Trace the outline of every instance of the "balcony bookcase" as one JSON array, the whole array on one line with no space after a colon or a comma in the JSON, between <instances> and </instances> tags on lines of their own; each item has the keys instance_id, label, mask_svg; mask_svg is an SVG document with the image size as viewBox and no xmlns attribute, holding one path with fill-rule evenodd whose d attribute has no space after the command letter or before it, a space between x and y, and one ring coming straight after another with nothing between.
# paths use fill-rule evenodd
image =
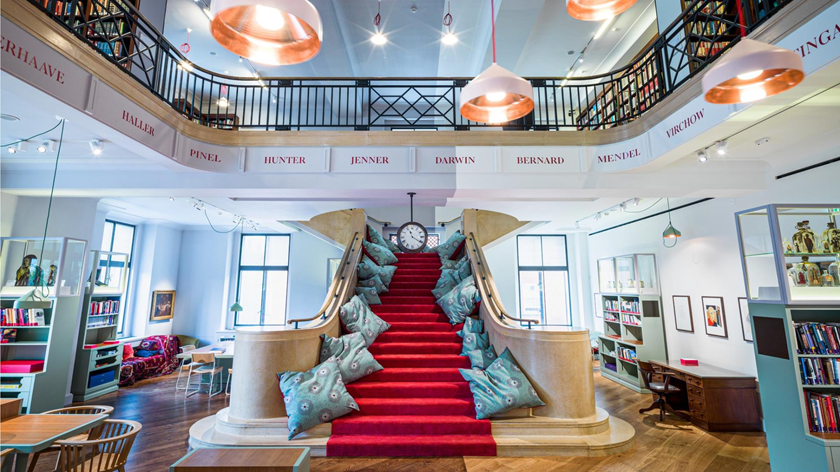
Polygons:
<instances>
[{"instance_id":1,"label":"balcony bookcase","mask_svg":"<svg viewBox=\"0 0 840 472\"><path fill-rule=\"evenodd\" d=\"M829 275L840 270L840 251L835 244L840 235L832 232L840 215L840 204L775 204L743 211L735 215L751 324L755 339L754 346L771 467L775 470L805 470L817 472L840 471L840 412L820 401L830 400L840 394L840 385L813 372L813 367L824 360L840 362L840 347L836 333L827 336L815 334L813 327L823 325L834 327L840 326L840 283L828 277L799 279L803 269ZM809 240L812 246L802 251L801 242Z\"/></svg>"},{"instance_id":2,"label":"balcony bookcase","mask_svg":"<svg viewBox=\"0 0 840 472\"><path fill-rule=\"evenodd\" d=\"M0 273L3 277L0 292L0 307L5 315L2 320L5 343L0 344L0 398L21 398L22 413L38 413L64 406L68 378L72 365L73 337L65 334L75 331L78 320L82 277L87 243L83 240L64 238L2 238L0 249ZM15 300L36 288L50 301L50 308L14 310ZM40 361L44 364L39 370L23 368L10 361ZM30 256L36 256L41 258L27 267L22 261ZM17 331L11 340L12 330ZM42 278L38 283L39 272ZM39 270L42 266L48 270Z\"/></svg>"},{"instance_id":3,"label":"balcony bookcase","mask_svg":"<svg viewBox=\"0 0 840 472\"><path fill-rule=\"evenodd\" d=\"M200 113L200 104L195 105L189 100L179 99L174 102L174 107L193 122L212 128L230 130L238 128L239 122L238 115L231 113Z\"/></svg>"},{"instance_id":4,"label":"balcony bookcase","mask_svg":"<svg viewBox=\"0 0 840 472\"><path fill-rule=\"evenodd\" d=\"M122 358L122 345L117 337L124 310L123 304L127 278L129 254L101 251L91 251L92 268L84 296L82 322L79 327L75 369L71 390L75 401L85 401L118 390L119 377Z\"/></svg>"},{"instance_id":5,"label":"balcony bookcase","mask_svg":"<svg viewBox=\"0 0 840 472\"><path fill-rule=\"evenodd\" d=\"M600 292L596 297L596 308L603 318L603 334L599 339L599 355L602 375L639 393L650 393L644 386L636 360L667 360L667 354L661 302L654 254L634 254L597 260L598 280Z\"/></svg>"},{"instance_id":6,"label":"balcony bookcase","mask_svg":"<svg viewBox=\"0 0 840 472\"><path fill-rule=\"evenodd\" d=\"M73 22L75 26L87 24L84 34L93 46L105 55L111 57L120 64L127 66L134 51L135 21L127 21L125 11L139 11L139 0L41 0L41 4L47 11L64 20Z\"/></svg>"}]
</instances>

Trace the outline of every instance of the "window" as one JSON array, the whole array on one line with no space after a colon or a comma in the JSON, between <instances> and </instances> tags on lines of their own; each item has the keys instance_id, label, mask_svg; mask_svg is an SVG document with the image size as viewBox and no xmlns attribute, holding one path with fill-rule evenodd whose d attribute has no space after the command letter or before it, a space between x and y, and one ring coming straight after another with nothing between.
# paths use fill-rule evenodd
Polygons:
<instances>
[{"instance_id":1,"label":"window","mask_svg":"<svg viewBox=\"0 0 840 472\"><path fill-rule=\"evenodd\" d=\"M120 319L120 325L118 329L118 336L123 336L125 332L126 321L130 316L129 291L133 255L135 232L136 226L109 220L106 220L104 227L103 238L101 249L103 251L128 254L128 260L125 269L127 273L126 278L126 292L121 303L122 313ZM109 280L120 280L119 275L116 271L122 270L122 261L118 261L107 259L99 261L99 265L96 269L100 273L104 273ZM101 271L104 267L105 271Z\"/></svg>"},{"instance_id":2,"label":"window","mask_svg":"<svg viewBox=\"0 0 840 472\"><path fill-rule=\"evenodd\" d=\"M562 235L519 235L517 241L520 318L538 319L542 325L571 325L570 283L567 258L566 237Z\"/></svg>"},{"instance_id":3,"label":"window","mask_svg":"<svg viewBox=\"0 0 840 472\"><path fill-rule=\"evenodd\" d=\"M236 313L234 324L238 326L259 325L283 325L286 321L288 274L290 247L290 235L256 235L250 234L241 236L240 247L239 272L237 291L237 299L244 310Z\"/></svg>"},{"instance_id":4,"label":"window","mask_svg":"<svg viewBox=\"0 0 840 472\"><path fill-rule=\"evenodd\" d=\"M327 271L327 281L326 286L328 291L335 276L339 269L341 258L328 258L327 261L328 266Z\"/></svg>"}]
</instances>

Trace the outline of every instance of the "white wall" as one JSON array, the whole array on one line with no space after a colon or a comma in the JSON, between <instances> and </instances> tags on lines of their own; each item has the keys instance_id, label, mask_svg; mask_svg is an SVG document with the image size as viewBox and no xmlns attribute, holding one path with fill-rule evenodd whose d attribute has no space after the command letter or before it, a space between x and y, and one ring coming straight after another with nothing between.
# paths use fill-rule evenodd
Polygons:
<instances>
[{"instance_id":1,"label":"white wall","mask_svg":"<svg viewBox=\"0 0 840 472\"><path fill-rule=\"evenodd\" d=\"M743 340L737 298L746 296L735 225L735 212L771 203L840 203L838 180L840 173L837 163L778 181L772 181L766 191L735 199L717 199L671 213L673 223L683 234L675 248L663 248L661 234L667 224L667 216L663 215L589 237L589 246L592 289L597 289L596 259L631 253L656 253L659 270L669 357L674 360L683 357L697 358L702 362L756 375L753 345ZM701 308L701 296L723 296L728 333L728 339L706 336ZM694 321L694 333L677 332L675 328L672 295L690 295ZM602 332L602 321L598 319L596 324Z\"/></svg>"},{"instance_id":2,"label":"white wall","mask_svg":"<svg viewBox=\"0 0 840 472\"><path fill-rule=\"evenodd\" d=\"M342 258L343 250L338 248L304 232L296 232L291 234L289 272L288 308L287 315L288 320L314 317L325 300L327 287L328 258Z\"/></svg>"},{"instance_id":3,"label":"white wall","mask_svg":"<svg viewBox=\"0 0 840 472\"><path fill-rule=\"evenodd\" d=\"M180 260L181 238L182 231L160 222L150 221L137 226L134 264L132 277L137 278L133 288L132 317L129 335L134 336L166 335L187 333L173 333L173 320L150 321L151 303L153 290L176 290L175 306L173 311L175 318L181 315L178 287L178 276Z\"/></svg>"}]
</instances>

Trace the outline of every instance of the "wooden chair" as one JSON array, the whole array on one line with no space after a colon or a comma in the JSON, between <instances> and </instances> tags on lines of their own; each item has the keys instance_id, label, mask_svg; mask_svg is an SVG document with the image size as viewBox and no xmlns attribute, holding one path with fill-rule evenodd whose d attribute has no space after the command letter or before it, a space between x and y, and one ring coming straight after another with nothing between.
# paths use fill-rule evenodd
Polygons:
<instances>
[{"instance_id":1,"label":"wooden chair","mask_svg":"<svg viewBox=\"0 0 840 472\"><path fill-rule=\"evenodd\" d=\"M654 401L650 407L638 410L640 414L659 408L660 421L664 421L666 411L674 415L687 420L688 416L674 409L667 401L668 396L680 392L680 388L670 384L671 377L675 374L671 372L656 370L653 365L647 362L638 360L637 364L642 376L645 387L653 393ZM664 381L654 381L653 375L663 376Z\"/></svg>"},{"instance_id":2,"label":"wooden chair","mask_svg":"<svg viewBox=\"0 0 840 472\"><path fill-rule=\"evenodd\" d=\"M110 406L100 405L87 405L85 406L74 406L47 411L41 414L51 414L55 415L64 414L96 414L109 415L113 412L114 408ZM102 431L103 425L99 425L86 432L67 439L69 441L81 441L98 439ZM56 444L44 450L36 453L32 457L28 468L28 472L33 472L39 458L40 454L59 451L60 449ZM56 467L58 467L60 456L57 460Z\"/></svg>"},{"instance_id":3,"label":"wooden chair","mask_svg":"<svg viewBox=\"0 0 840 472\"><path fill-rule=\"evenodd\" d=\"M0 469L5 470L12 470L12 463L15 458L15 450L10 448L6 449L0 450Z\"/></svg>"},{"instance_id":4,"label":"wooden chair","mask_svg":"<svg viewBox=\"0 0 840 472\"><path fill-rule=\"evenodd\" d=\"M115 471L124 472L128 457L136 436L142 427L138 422L126 420L105 420L99 439L94 440L80 441L63 440L55 443L60 449L59 463L56 469L57 472L108 472Z\"/></svg>"},{"instance_id":5,"label":"wooden chair","mask_svg":"<svg viewBox=\"0 0 840 472\"><path fill-rule=\"evenodd\" d=\"M185 398L200 392L203 385L208 385L208 391L210 398L222 392L222 381L223 367L216 364L216 357L214 352L191 352L191 358L185 391ZM191 380L194 373L199 375L199 380L197 384L192 384ZM215 392L213 389L217 374L219 377L218 388ZM209 383L203 383L204 375L209 375L210 378ZM191 389L190 386L195 386L195 389Z\"/></svg>"},{"instance_id":6,"label":"wooden chair","mask_svg":"<svg viewBox=\"0 0 840 472\"><path fill-rule=\"evenodd\" d=\"M186 389L186 385L181 387L181 380L182 374L184 370L188 370L192 361L191 359L186 359L182 359L178 368L178 377L176 380L176 390ZM179 348L181 353L187 353L196 349L195 345L183 345Z\"/></svg>"},{"instance_id":7,"label":"wooden chair","mask_svg":"<svg viewBox=\"0 0 840 472\"><path fill-rule=\"evenodd\" d=\"M230 397L231 381L232 376L233 372L233 369L229 367L228 372L227 382L226 389L226 395Z\"/></svg>"}]
</instances>

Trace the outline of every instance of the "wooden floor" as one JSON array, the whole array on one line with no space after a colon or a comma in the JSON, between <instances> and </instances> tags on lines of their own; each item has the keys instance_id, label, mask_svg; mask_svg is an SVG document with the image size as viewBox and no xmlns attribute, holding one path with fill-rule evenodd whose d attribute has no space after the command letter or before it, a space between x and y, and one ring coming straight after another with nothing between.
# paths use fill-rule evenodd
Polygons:
<instances>
[{"instance_id":1,"label":"wooden floor","mask_svg":"<svg viewBox=\"0 0 840 472\"><path fill-rule=\"evenodd\" d=\"M650 405L651 396L638 394L602 377L595 372L596 403L611 414L629 422L636 430L636 447L629 452L613 456L596 458L451 458L435 459L339 458L312 458L312 471L354 471L403 472L426 471L532 471L547 472L563 470L586 471L640 471L650 472L667 471L714 471L729 472L770 470L765 437L760 433L706 433L685 422L666 417L665 423L658 422L658 413L638 414L638 409ZM187 452L188 428L196 421L212 414L228 405L228 398L221 394L209 400L206 395L196 395L184 400L183 394L174 394L174 376L144 381L87 403L115 406L113 417L139 421L143 426L132 451L127 470L137 472L162 472ZM43 456L36 471L51 471L51 456Z\"/></svg>"}]
</instances>

